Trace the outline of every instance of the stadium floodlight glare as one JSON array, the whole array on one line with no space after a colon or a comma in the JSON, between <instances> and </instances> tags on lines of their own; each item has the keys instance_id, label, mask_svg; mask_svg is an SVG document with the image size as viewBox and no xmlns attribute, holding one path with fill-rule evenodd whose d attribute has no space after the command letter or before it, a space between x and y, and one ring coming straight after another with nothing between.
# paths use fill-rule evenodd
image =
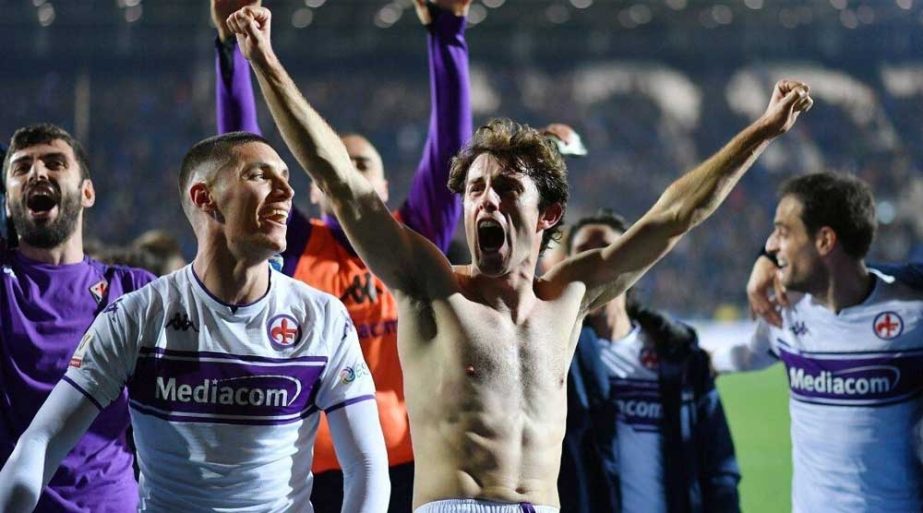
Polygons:
<instances>
[{"instance_id":1,"label":"stadium floodlight glare","mask_svg":"<svg viewBox=\"0 0 923 513\"><path fill-rule=\"evenodd\" d=\"M308 27L312 23L314 15L313 11L308 8L300 8L293 11L291 22L293 26L298 29L302 29Z\"/></svg>"}]
</instances>

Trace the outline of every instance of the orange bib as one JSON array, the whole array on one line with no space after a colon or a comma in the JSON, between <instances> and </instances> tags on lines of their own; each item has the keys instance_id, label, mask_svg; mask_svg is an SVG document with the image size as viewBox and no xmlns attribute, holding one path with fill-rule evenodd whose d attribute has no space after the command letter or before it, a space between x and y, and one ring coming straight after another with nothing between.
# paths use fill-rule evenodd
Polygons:
<instances>
[{"instance_id":1,"label":"orange bib","mask_svg":"<svg viewBox=\"0 0 923 513\"><path fill-rule=\"evenodd\" d=\"M364 357L375 381L377 405L389 459L390 467L413 460L408 419L404 397L402 376L397 349L397 311L395 299L383 284L351 250L340 243L329 228L321 220L311 220L310 237L294 271L293 277L339 298L345 305L355 325ZM322 414L314 448L313 473L318 473L339 468L325 415Z\"/></svg>"}]
</instances>

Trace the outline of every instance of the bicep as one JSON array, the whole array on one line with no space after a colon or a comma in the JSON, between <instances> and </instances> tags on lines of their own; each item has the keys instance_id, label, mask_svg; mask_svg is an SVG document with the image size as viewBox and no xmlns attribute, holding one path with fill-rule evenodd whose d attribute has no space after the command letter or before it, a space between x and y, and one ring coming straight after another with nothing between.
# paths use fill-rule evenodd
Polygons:
<instances>
[{"instance_id":1,"label":"bicep","mask_svg":"<svg viewBox=\"0 0 923 513\"><path fill-rule=\"evenodd\" d=\"M450 283L449 279L452 275L451 266L444 254L427 238L394 219L384 204L379 198L375 206L369 205L353 210L352 218L348 220L342 219L343 225L358 254L376 276L392 291L400 291L412 296L435 294Z\"/></svg>"}]
</instances>

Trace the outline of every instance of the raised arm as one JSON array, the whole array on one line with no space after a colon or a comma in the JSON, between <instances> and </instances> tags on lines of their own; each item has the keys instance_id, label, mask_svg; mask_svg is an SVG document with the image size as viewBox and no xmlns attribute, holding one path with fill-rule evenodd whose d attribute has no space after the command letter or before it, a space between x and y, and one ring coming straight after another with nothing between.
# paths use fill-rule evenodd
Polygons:
<instances>
[{"instance_id":1,"label":"raised arm","mask_svg":"<svg viewBox=\"0 0 923 513\"><path fill-rule=\"evenodd\" d=\"M353 166L339 137L320 115L307 103L273 52L270 42L270 11L264 8L246 7L229 17L228 26L237 36L240 48L253 67L265 99L285 141L301 165L327 197L338 219L357 252L375 274L393 291L417 291L419 284L429 276L450 276L451 269L445 257L423 237L394 220L386 206L372 186Z\"/></svg>"},{"instance_id":2,"label":"raised arm","mask_svg":"<svg viewBox=\"0 0 923 513\"><path fill-rule=\"evenodd\" d=\"M428 134L421 160L415 173L408 198L400 210L401 220L431 241L443 252L447 251L453 233L461 213L461 200L447 188L451 160L470 138L473 130L470 102L468 55L464 32L467 12L472 0L440 0L434 4L421 0L415 0L418 14L428 31L428 46L431 107Z\"/></svg>"},{"instance_id":3,"label":"raised arm","mask_svg":"<svg viewBox=\"0 0 923 513\"><path fill-rule=\"evenodd\" d=\"M55 387L17 443L9 459L0 471L0 511L7 513L31 513L39 501L42 489L51 479L61 462L91 425L100 411L92 401L66 381L61 381Z\"/></svg>"},{"instance_id":4,"label":"raised arm","mask_svg":"<svg viewBox=\"0 0 923 513\"><path fill-rule=\"evenodd\" d=\"M236 131L243 131L262 134L257 121L255 100L249 66L240 51L234 36L227 27L227 18L234 12L245 6L259 7L262 0L211 0L211 14L218 33L216 44L216 106L217 128L219 134Z\"/></svg>"},{"instance_id":5,"label":"raised arm","mask_svg":"<svg viewBox=\"0 0 923 513\"><path fill-rule=\"evenodd\" d=\"M673 247L683 235L710 216L724 200L739 180L774 138L788 131L794 124L799 114L813 105L806 85L796 81L780 81L775 87L767 110L759 119L735 136L724 148L670 185L651 209L622 236L611 245L601 249L582 253L555 266L548 274L549 283L562 287L573 282L583 282L587 289L583 303L584 311L588 311L606 303L626 290Z\"/></svg>"}]
</instances>

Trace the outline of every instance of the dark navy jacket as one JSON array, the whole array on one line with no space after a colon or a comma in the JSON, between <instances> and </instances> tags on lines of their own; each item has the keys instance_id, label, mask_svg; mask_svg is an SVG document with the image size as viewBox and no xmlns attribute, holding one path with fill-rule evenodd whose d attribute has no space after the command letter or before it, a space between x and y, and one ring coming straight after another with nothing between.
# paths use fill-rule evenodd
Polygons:
<instances>
[{"instance_id":1,"label":"dark navy jacket","mask_svg":"<svg viewBox=\"0 0 923 513\"><path fill-rule=\"evenodd\" d=\"M707 354L697 346L697 335L693 329L651 310L634 309L631 318L654 340L660 361L659 378L663 409L662 427L663 463L667 506L670 513L707 513L739 512L738 484L740 476L730 432L712 376ZM563 445L561 470L558 482L563 513L619 513L619 479L615 469L614 452L616 431L614 401L610 401L607 371L601 362L597 334L586 325L582 331L568 377L568 405L567 430Z\"/></svg>"}]
</instances>

